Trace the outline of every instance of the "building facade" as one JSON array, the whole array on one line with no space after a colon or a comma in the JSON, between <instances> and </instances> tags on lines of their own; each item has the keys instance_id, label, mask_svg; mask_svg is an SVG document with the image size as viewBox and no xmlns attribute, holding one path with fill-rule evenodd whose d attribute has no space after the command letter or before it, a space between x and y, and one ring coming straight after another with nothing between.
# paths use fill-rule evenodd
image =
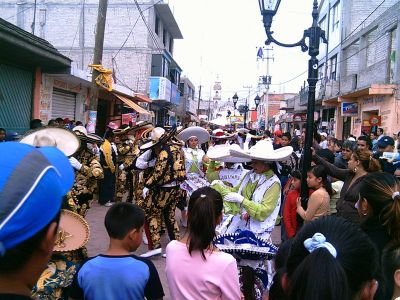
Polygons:
<instances>
[{"instance_id":1,"label":"building facade","mask_svg":"<svg viewBox=\"0 0 400 300\"><path fill-rule=\"evenodd\" d=\"M153 101L151 107L155 112L155 123L168 123L168 114L173 106L179 105L180 94L178 90L180 79L181 68L173 58L174 40L181 39L182 35L168 4L161 1L145 0L140 1L110 0L108 2L102 64L106 68L113 69L113 82L130 90L135 94L146 96L150 94ZM63 54L72 59L72 66L87 73L91 71L88 65L92 63L93 58L98 7L98 0L66 0L60 1L36 0L5 0L0 2L0 14L8 18L10 22L49 41ZM99 111L104 106L99 105Z\"/></svg>"}]
</instances>

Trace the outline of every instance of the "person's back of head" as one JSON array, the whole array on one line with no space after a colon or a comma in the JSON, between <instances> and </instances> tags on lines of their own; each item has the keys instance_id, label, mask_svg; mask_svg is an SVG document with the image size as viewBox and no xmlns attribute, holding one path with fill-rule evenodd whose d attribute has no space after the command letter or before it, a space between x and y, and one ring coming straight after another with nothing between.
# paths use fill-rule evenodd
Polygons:
<instances>
[{"instance_id":1,"label":"person's back of head","mask_svg":"<svg viewBox=\"0 0 400 300\"><path fill-rule=\"evenodd\" d=\"M381 167L380 163L377 159L373 158L373 154L371 151L367 150L356 149L353 153L352 155L355 160L360 162L360 164L365 171L368 172L376 172L381 171Z\"/></svg>"},{"instance_id":2,"label":"person's back of head","mask_svg":"<svg viewBox=\"0 0 400 300\"><path fill-rule=\"evenodd\" d=\"M134 240L135 244L129 251L135 251L141 242L142 233L141 229L144 225L145 219L145 215L143 210L137 205L125 202L121 202L113 205L108 211L105 217L104 225L111 240L123 240L127 238L130 238Z\"/></svg>"},{"instance_id":3,"label":"person's back of head","mask_svg":"<svg viewBox=\"0 0 400 300\"><path fill-rule=\"evenodd\" d=\"M70 190L74 181L74 173L68 159L61 151L54 147L36 148L26 144L11 142L0 143L0 169L2 173L0 178L0 280L11 280L16 285L16 281L27 286L32 286L36 282L47 263L51 255L56 237L58 223L63 196ZM4 292L5 286L0 286L0 293Z\"/></svg>"},{"instance_id":4,"label":"person's back of head","mask_svg":"<svg viewBox=\"0 0 400 300\"><path fill-rule=\"evenodd\" d=\"M206 259L205 255L205 251L212 249L212 242L215 236L215 227L221 222L222 218L223 202L222 197L219 192L209 187L203 187L193 192L189 200L188 209L188 249L190 254L194 251L200 251L203 258Z\"/></svg>"},{"instance_id":5,"label":"person's back of head","mask_svg":"<svg viewBox=\"0 0 400 300\"><path fill-rule=\"evenodd\" d=\"M382 255L382 269L385 282L385 291L386 299L398 299L400 296L400 241L396 240L398 241L393 241L388 245L385 248Z\"/></svg>"},{"instance_id":6,"label":"person's back of head","mask_svg":"<svg viewBox=\"0 0 400 300\"><path fill-rule=\"evenodd\" d=\"M367 212L365 216L368 218L373 216L377 217L385 228L391 238L396 240L400 240L400 184L397 178L391 174L383 172L378 172L374 173L371 173L364 177L360 187L360 201L359 206L361 210L369 211L370 217Z\"/></svg>"},{"instance_id":7,"label":"person's back of head","mask_svg":"<svg viewBox=\"0 0 400 300\"><path fill-rule=\"evenodd\" d=\"M30 121L30 129L35 129L39 128L43 126L42 121L39 119L34 119Z\"/></svg>"},{"instance_id":8,"label":"person's back of head","mask_svg":"<svg viewBox=\"0 0 400 300\"><path fill-rule=\"evenodd\" d=\"M58 121L57 123L54 119L50 119L48 122L48 126L53 127L58 127Z\"/></svg>"},{"instance_id":9,"label":"person's back of head","mask_svg":"<svg viewBox=\"0 0 400 300\"><path fill-rule=\"evenodd\" d=\"M339 217L323 217L305 225L294 238L286 266L288 279L284 287L289 299L328 300L340 299L344 300L357 299L372 299L377 289L377 274L379 266L378 259L378 254L373 244L361 229L349 221Z\"/></svg>"}]
</instances>

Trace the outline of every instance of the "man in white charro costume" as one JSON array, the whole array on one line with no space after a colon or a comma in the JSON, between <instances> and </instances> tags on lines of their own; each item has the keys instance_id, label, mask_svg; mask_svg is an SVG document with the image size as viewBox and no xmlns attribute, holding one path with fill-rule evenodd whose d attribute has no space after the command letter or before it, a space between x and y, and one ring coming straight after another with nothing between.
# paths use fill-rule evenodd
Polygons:
<instances>
[{"instance_id":1,"label":"man in white charro costume","mask_svg":"<svg viewBox=\"0 0 400 300\"><path fill-rule=\"evenodd\" d=\"M226 233L234 232L237 230L251 230L256 236L265 240L269 240L279 212L281 201L281 186L280 181L274 170L276 170L276 162L285 159L290 156L293 151L293 147L285 147L275 150L273 148L272 142L268 140L262 140L248 150L229 150L232 157L251 159L252 170L245 175L238 186L230 188L220 183L216 183L211 186L220 192L224 199L224 203L225 214L230 214L234 215L231 219L227 219L231 224L224 224L227 228Z\"/></svg>"}]
</instances>

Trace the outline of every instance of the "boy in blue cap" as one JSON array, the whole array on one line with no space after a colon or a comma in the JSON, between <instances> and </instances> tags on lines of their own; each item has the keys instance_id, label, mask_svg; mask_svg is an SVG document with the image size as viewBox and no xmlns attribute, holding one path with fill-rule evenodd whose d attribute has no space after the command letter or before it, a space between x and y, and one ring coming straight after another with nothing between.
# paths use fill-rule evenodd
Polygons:
<instances>
[{"instance_id":1,"label":"boy in blue cap","mask_svg":"<svg viewBox=\"0 0 400 300\"><path fill-rule=\"evenodd\" d=\"M68 159L61 151L54 147L47 147L37 148L24 144L12 142L0 143L0 278L0 299L30 299L31 290L46 267L48 261L52 254L56 238L61 205L63 196L67 193L72 186L74 179L74 173Z\"/></svg>"}]
</instances>

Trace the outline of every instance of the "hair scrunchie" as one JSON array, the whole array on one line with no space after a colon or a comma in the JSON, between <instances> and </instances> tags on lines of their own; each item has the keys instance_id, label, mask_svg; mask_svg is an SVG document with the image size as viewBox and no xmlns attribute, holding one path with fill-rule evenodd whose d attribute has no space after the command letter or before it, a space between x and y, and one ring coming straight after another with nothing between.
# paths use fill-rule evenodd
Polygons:
<instances>
[{"instance_id":1,"label":"hair scrunchie","mask_svg":"<svg viewBox=\"0 0 400 300\"><path fill-rule=\"evenodd\" d=\"M325 237L323 234L319 233L315 233L312 238L309 238L305 240L303 244L304 244L305 248L311 253L315 250L319 248L326 248L332 256L336 258L337 256L337 252L335 248L331 243L327 242Z\"/></svg>"},{"instance_id":2,"label":"hair scrunchie","mask_svg":"<svg viewBox=\"0 0 400 300\"><path fill-rule=\"evenodd\" d=\"M396 197L400 195L400 192L398 191L397 191L392 194L392 198L394 201Z\"/></svg>"}]
</instances>

